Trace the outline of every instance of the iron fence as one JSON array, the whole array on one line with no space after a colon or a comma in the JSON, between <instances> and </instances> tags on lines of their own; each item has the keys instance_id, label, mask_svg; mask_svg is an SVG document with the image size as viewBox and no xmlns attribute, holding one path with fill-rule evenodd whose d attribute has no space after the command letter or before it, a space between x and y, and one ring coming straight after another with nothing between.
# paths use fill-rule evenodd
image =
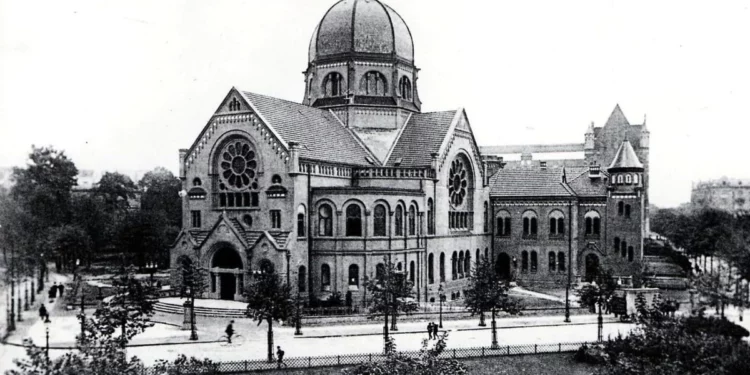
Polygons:
<instances>
[{"instance_id":1,"label":"iron fence","mask_svg":"<svg viewBox=\"0 0 750 375\"><path fill-rule=\"evenodd\" d=\"M513 345L501 345L497 347L482 347L447 349L440 354L439 358L465 359L533 354L565 353L574 352L587 342L570 342L568 343ZM294 357L284 359L283 364L285 369L302 369L356 365L368 362L385 362L388 357L382 353L363 353L357 354L322 356ZM185 365L178 368L174 368L169 373L190 374L242 374L259 371L273 370L277 368L278 363L261 360L253 360L249 361L217 362L209 368L203 366L199 368ZM154 368L146 368L142 375L164 375L168 372ZM414 357L420 356L420 351L402 351L398 353Z\"/></svg>"}]
</instances>

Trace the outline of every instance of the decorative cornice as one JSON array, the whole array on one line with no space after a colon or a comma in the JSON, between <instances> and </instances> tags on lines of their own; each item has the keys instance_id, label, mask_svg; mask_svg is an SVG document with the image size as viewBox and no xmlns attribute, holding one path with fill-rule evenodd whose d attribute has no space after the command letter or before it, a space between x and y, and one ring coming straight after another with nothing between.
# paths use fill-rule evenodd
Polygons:
<instances>
[{"instance_id":1,"label":"decorative cornice","mask_svg":"<svg viewBox=\"0 0 750 375\"><path fill-rule=\"evenodd\" d=\"M498 202L493 202L493 206L509 207L510 206L567 206L570 201L520 201Z\"/></svg>"}]
</instances>

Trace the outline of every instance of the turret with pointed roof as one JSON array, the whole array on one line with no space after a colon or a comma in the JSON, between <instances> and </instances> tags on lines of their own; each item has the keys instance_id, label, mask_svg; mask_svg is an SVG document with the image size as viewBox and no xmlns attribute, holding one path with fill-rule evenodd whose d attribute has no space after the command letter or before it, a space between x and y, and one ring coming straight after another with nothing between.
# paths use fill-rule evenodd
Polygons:
<instances>
[{"instance_id":1,"label":"turret with pointed roof","mask_svg":"<svg viewBox=\"0 0 750 375\"><path fill-rule=\"evenodd\" d=\"M641 172L644 168L642 163L641 163L632 146L628 140L624 140L621 144L612 162L608 168L608 173L622 172L626 172L630 171L635 172Z\"/></svg>"}]
</instances>

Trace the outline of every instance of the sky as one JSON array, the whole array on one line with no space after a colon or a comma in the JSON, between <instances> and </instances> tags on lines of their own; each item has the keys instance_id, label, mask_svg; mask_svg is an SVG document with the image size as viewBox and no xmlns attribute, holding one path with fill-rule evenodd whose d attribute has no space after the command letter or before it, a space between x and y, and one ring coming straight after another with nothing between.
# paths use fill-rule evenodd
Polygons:
<instances>
[{"instance_id":1,"label":"sky","mask_svg":"<svg viewBox=\"0 0 750 375\"><path fill-rule=\"evenodd\" d=\"M631 123L642 123L645 117L651 134L651 202L664 208L689 201L692 182L726 176L747 178L750 92L750 18L747 1L590 1L384 0L405 19L413 35L423 111L465 108L479 145L581 143L589 123L602 126L618 102ZM66 151L80 169L111 170L148 170L161 165L177 173L179 148L188 148L231 87L300 102L303 96L308 44L314 28L334 0L152 1L0 0L0 166L23 165L32 145L50 145Z\"/></svg>"}]
</instances>

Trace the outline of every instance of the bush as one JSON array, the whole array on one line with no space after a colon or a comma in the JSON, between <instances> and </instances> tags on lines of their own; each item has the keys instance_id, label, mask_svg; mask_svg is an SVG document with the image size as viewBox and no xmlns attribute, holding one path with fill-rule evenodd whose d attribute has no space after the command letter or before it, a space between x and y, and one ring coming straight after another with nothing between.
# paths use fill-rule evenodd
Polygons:
<instances>
[{"instance_id":1,"label":"bush","mask_svg":"<svg viewBox=\"0 0 750 375\"><path fill-rule=\"evenodd\" d=\"M590 346L584 343L577 351L574 356L574 360L580 363L584 363L596 365L606 364L609 360L609 355L605 351L603 346L599 345L594 345Z\"/></svg>"},{"instance_id":2,"label":"bush","mask_svg":"<svg viewBox=\"0 0 750 375\"><path fill-rule=\"evenodd\" d=\"M686 332L692 334L703 333L709 335L718 335L730 337L738 340L750 336L750 332L746 329L723 318L705 317L699 317L695 316L683 319L684 328Z\"/></svg>"}]
</instances>

